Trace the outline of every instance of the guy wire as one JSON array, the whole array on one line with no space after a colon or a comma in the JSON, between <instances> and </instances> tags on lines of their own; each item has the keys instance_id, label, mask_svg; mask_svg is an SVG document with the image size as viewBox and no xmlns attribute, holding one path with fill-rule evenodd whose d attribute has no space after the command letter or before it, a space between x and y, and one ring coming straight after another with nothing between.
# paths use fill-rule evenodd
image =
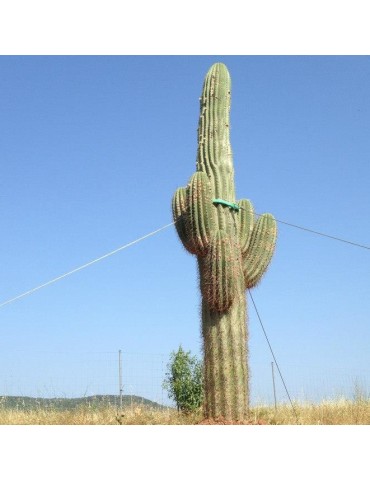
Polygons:
<instances>
[{"instance_id":1,"label":"guy wire","mask_svg":"<svg viewBox=\"0 0 370 480\"><path fill-rule=\"evenodd\" d=\"M248 289L249 294L252 300L254 307L255 310L260 323L264 334L273 357L276 365L283 384L288 397L293 410L294 414L296 418L296 423L298 424L299 423L299 419L290 396L288 390L281 372L277 361L272 348L266 332L261 319L254 300L250 290Z\"/></svg>"},{"instance_id":2,"label":"guy wire","mask_svg":"<svg viewBox=\"0 0 370 480\"><path fill-rule=\"evenodd\" d=\"M31 294L38 290L58 281L70 275L104 259L145 239L156 234L165 229L171 226L177 222L172 222L168 224L139 238L116 249L83 265L74 269L51 280L27 291L15 297L9 299L0 304L0 308L17 300L21 298Z\"/></svg>"}]
</instances>

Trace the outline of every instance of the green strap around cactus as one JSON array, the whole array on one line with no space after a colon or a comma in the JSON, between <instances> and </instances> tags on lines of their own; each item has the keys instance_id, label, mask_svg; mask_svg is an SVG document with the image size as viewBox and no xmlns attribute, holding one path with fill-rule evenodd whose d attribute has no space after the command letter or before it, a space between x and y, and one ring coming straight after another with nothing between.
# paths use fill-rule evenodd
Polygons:
<instances>
[{"instance_id":1,"label":"green strap around cactus","mask_svg":"<svg viewBox=\"0 0 370 480\"><path fill-rule=\"evenodd\" d=\"M213 204L219 204L227 206L231 209L237 211L241 208L238 204L234 203L221 199L216 198L218 199L212 199Z\"/></svg>"}]
</instances>

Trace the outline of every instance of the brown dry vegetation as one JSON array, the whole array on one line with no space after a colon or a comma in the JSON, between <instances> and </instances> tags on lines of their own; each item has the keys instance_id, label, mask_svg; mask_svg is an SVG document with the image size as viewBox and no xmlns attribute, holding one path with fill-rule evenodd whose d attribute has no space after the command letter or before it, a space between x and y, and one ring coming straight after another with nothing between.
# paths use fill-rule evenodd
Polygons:
<instances>
[{"instance_id":1,"label":"brown dry vegetation","mask_svg":"<svg viewBox=\"0 0 370 480\"><path fill-rule=\"evenodd\" d=\"M0 408L0 425L7 425L152 425L191 425L230 424L221 419L217 422L204 421L200 413L189 415L178 414L176 410L172 409L157 410L138 406L125 409L120 416L114 407L93 408L85 406L76 409L60 411L49 409L36 409L25 411L12 409ZM250 418L243 424L263 425L370 425L370 399L359 399L352 401L343 399L334 401L325 401L318 404L294 404L296 416L290 404L278 406L277 411L271 406L257 406L251 409Z\"/></svg>"}]
</instances>

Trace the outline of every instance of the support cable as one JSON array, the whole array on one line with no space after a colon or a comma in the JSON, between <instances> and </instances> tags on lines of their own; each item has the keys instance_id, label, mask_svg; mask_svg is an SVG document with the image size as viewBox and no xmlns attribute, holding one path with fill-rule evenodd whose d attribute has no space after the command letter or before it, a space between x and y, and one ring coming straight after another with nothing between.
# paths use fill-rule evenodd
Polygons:
<instances>
[{"instance_id":1,"label":"support cable","mask_svg":"<svg viewBox=\"0 0 370 480\"><path fill-rule=\"evenodd\" d=\"M76 268L47 282L25 292L17 296L7 300L0 304L0 308L17 300L33 293L62 279L77 272L90 266L129 247L149 237L154 235L167 228L173 225L176 222L172 222L139 238L112 251L79 267Z\"/></svg>"},{"instance_id":2,"label":"support cable","mask_svg":"<svg viewBox=\"0 0 370 480\"><path fill-rule=\"evenodd\" d=\"M17 296L7 300L0 304L0 308L17 300L33 293L38 290L56 282L91 265L100 261L114 254L139 242L177 223L174 221L150 233L118 248L113 251L72 270L49 281ZM277 222L312 233L329 238L334 240L343 242L351 245L370 250L370 246L360 244L333 236L327 234L303 227L280 220L276 219ZM263 214L254 213L259 217Z\"/></svg>"},{"instance_id":3,"label":"support cable","mask_svg":"<svg viewBox=\"0 0 370 480\"><path fill-rule=\"evenodd\" d=\"M278 364L269 340L258 311L254 300L250 290L248 289L249 294L252 300L254 307L255 310L260 323L264 334L273 357L279 373L281 379L288 397L295 416L296 418L296 423L298 424L299 423L299 419L290 396L286 385Z\"/></svg>"},{"instance_id":4,"label":"support cable","mask_svg":"<svg viewBox=\"0 0 370 480\"><path fill-rule=\"evenodd\" d=\"M310 229L293 224L280 220L276 219L274 219L278 222L295 228L299 229L322 236L338 241L346 243L355 246L369 250L370 250L370 246L364 245L337 237L333 236L320 232ZM257 216L261 216L263 214L260 214L256 213Z\"/></svg>"}]
</instances>

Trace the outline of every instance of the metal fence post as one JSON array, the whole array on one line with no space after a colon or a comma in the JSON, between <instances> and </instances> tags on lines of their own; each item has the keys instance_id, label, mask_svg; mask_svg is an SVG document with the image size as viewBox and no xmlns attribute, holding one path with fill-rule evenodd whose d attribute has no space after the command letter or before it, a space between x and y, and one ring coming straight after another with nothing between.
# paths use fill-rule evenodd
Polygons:
<instances>
[{"instance_id":1,"label":"metal fence post","mask_svg":"<svg viewBox=\"0 0 370 480\"><path fill-rule=\"evenodd\" d=\"M120 409L122 412L123 402L123 392L122 373L122 352L123 351L119 350L119 387L120 405Z\"/></svg>"},{"instance_id":2,"label":"metal fence post","mask_svg":"<svg viewBox=\"0 0 370 480\"><path fill-rule=\"evenodd\" d=\"M275 385L274 368L274 362L271 362L272 371L272 375L273 387L274 398L275 412L277 409L276 394Z\"/></svg>"}]
</instances>

